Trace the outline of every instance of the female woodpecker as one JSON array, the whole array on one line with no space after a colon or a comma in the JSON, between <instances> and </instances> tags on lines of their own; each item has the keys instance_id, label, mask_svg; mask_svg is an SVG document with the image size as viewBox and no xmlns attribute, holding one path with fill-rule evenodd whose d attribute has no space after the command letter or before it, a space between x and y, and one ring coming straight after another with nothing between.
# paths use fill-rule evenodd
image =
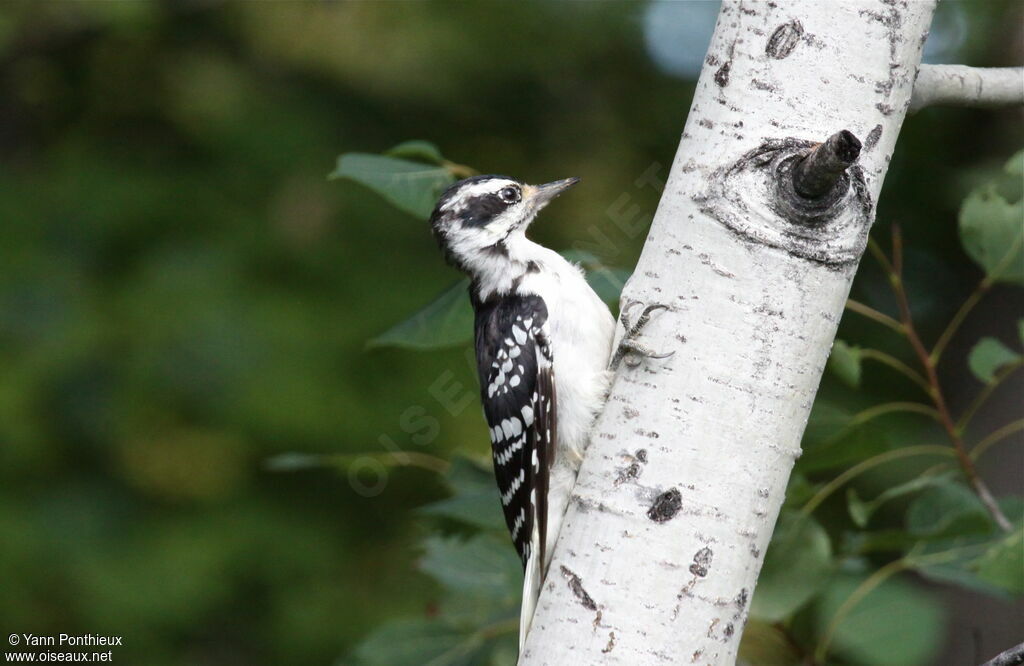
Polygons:
<instances>
[{"instance_id":1,"label":"female woodpecker","mask_svg":"<svg viewBox=\"0 0 1024 666\"><path fill-rule=\"evenodd\" d=\"M489 429L495 473L506 523L526 571L520 625L520 648L525 639L579 466L595 419L607 395L615 320L608 308L588 284L581 269L554 252L527 239L526 231L541 209L580 179L572 178L535 186L502 176L484 174L454 183L440 198L430 220L432 230L448 262L472 278L469 296L475 312L475 348L484 414ZM650 351L630 339L646 321L652 305L627 332L624 348L650 356Z\"/></svg>"}]
</instances>

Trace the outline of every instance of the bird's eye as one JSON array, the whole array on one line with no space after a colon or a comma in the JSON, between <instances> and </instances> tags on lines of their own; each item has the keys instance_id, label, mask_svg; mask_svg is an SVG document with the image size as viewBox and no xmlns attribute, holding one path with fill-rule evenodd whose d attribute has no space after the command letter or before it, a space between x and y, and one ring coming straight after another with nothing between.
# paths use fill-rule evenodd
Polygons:
<instances>
[{"instance_id":1,"label":"bird's eye","mask_svg":"<svg viewBox=\"0 0 1024 666\"><path fill-rule=\"evenodd\" d=\"M520 192L518 188L513 187L506 187L499 191L499 198L506 203L510 204L516 202L520 199Z\"/></svg>"}]
</instances>

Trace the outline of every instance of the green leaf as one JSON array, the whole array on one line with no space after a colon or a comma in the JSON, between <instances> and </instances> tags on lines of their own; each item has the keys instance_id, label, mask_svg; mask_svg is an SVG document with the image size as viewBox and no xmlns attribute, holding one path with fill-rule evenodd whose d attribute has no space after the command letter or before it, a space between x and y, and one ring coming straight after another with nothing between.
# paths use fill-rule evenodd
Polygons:
<instances>
[{"instance_id":1,"label":"green leaf","mask_svg":"<svg viewBox=\"0 0 1024 666\"><path fill-rule=\"evenodd\" d=\"M997 371L1003 366L1020 360L1021 356L1010 349L997 339L990 337L984 337L972 349L968 358L968 365L975 376L983 382L987 383L993 380Z\"/></svg>"},{"instance_id":2,"label":"green leaf","mask_svg":"<svg viewBox=\"0 0 1024 666\"><path fill-rule=\"evenodd\" d=\"M998 542L984 553L973 565L980 579L1016 595L1024 594L1024 528L1019 528Z\"/></svg>"},{"instance_id":3,"label":"green leaf","mask_svg":"<svg viewBox=\"0 0 1024 666\"><path fill-rule=\"evenodd\" d=\"M755 620L749 620L744 628L739 648L739 656L738 663L750 664L754 666L797 666L803 661L797 648L781 629L771 624Z\"/></svg>"},{"instance_id":4,"label":"green leaf","mask_svg":"<svg viewBox=\"0 0 1024 666\"><path fill-rule=\"evenodd\" d=\"M602 260L595 254L586 250L574 249L567 249L558 253L568 261L579 264L585 268L588 268L595 265L603 265Z\"/></svg>"},{"instance_id":5,"label":"green leaf","mask_svg":"<svg viewBox=\"0 0 1024 666\"><path fill-rule=\"evenodd\" d=\"M995 547L1006 537L986 512L983 517L976 511L980 501L974 500L976 507L968 509L969 516L954 508L957 502L948 496L930 510L950 510L956 515L943 530L940 537L930 536L911 545L906 550L910 561L918 572L929 579L944 583L950 583L988 594L1006 596L1006 589L978 575L978 561L986 552ZM1018 497L1003 497L999 502L1000 508L1013 524L1020 524L1024 519L1024 502ZM936 560L935 555L943 553L948 556ZM969 500L962 498L960 502L967 504Z\"/></svg>"},{"instance_id":6,"label":"green leaf","mask_svg":"<svg viewBox=\"0 0 1024 666\"><path fill-rule=\"evenodd\" d=\"M1024 150L1021 150L1009 159L1005 165L1004 170L1008 175L1020 177L1024 176Z\"/></svg>"},{"instance_id":7,"label":"green leaf","mask_svg":"<svg viewBox=\"0 0 1024 666\"><path fill-rule=\"evenodd\" d=\"M827 533L812 517L802 517L795 512L786 511L780 517L768 549L751 605L750 616L768 622L775 622L784 619L803 606L826 585L833 570L831 545Z\"/></svg>"},{"instance_id":8,"label":"green leaf","mask_svg":"<svg viewBox=\"0 0 1024 666\"><path fill-rule=\"evenodd\" d=\"M447 464L444 460L431 455L415 451L404 451L397 450L393 451L342 454L314 454L298 452L287 452L270 457L263 464L268 471L281 472L290 472L311 469L331 468L344 471L349 469L353 465L372 460L385 467L418 467L439 473L445 471Z\"/></svg>"},{"instance_id":9,"label":"green leaf","mask_svg":"<svg viewBox=\"0 0 1024 666\"><path fill-rule=\"evenodd\" d=\"M384 152L385 155L392 157L423 162L436 165L442 165L444 158L439 149L436 145L430 142L422 140L410 140L401 143Z\"/></svg>"},{"instance_id":10,"label":"green leaf","mask_svg":"<svg viewBox=\"0 0 1024 666\"><path fill-rule=\"evenodd\" d=\"M560 253L566 260L581 265L585 270L588 283L603 301L610 304L618 304L622 288L631 275L631 271L625 269L610 267L592 253L584 250L570 249Z\"/></svg>"},{"instance_id":11,"label":"green leaf","mask_svg":"<svg viewBox=\"0 0 1024 666\"><path fill-rule=\"evenodd\" d=\"M897 579L890 579L872 590L839 619L830 647L830 653L838 653L851 663L875 666L913 666L930 663L942 645L943 621L941 607L936 601L913 585ZM833 580L814 608L819 637L830 626L844 604L865 579L859 576L843 575Z\"/></svg>"},{"instance_id":12,"label":"green leaf","mask_svg":"<svg viewBox=\"0 0 1024 666\"><path fill-rule=\"evenodd\" d=\"M850 422L853 416L853 412L845 406L826 399L819 399L814 402L804 435L804 440L808 442L820 442L829 440L839 431L843 430Z\"/></svg>"},{"instance_id":13,"label":"green leaf","mask_svg":"<svg viewBox=\"0 0 1024 666\"><path fill-rule=\"evenodd\" d=\"M902 553L921 543L902 529L885 529L876 531L852 531L844 533L841 552L845 554L862 555L879 552L896 553Z\"/></svg>"},{"instance_id":14,"label":"green leaf","mask_svg":"<svg viewBox=\"0 0 1024 666\"><path fill-rule=\"evenodd\" d=\"M424 542L425 554L420 562L420 570L436 579L445 589L439 605L441 618L451 624L476 629L486 624L502 623L518 618L522 587L522 568L506 534L480 534L470 539L431 537Z\"/></svg>"},{"instance_id":15,"label":"green leaf","mask_svg":"<svg viewBox=\"0 0 1024 666\"><path fill-rule=\"evenodd\" d=\"M449 666L466 663L465 658L474 647L470 642L471 636L436 620L407 619L389 621L379 626L357 646L353 654L360 664L367 666L422 666L426 664L433 666Z\"/></svg>"},{"instance_id":16,"label":"green leaf","mask_svg":"<svg viewBox=\"0 0 1024 666\"><path fill-rule=\"evenodd\" d=\"M948 482L924 492L911 504L906 515L907 530L915 537L933 539L992 533L996 526L985 508L975 494L962 484L953 482Z\"/></svg>"},{"instance_id":17,"label":"green leaf","mask_svg":"<svg viewBox=\"0 0 1024 666\"><path fill-rule=\"evenodd\" d=\"M440 616L450 624L476 629L485 624L502 623L517 618L521 599L522 571L520 562L510 544L502 520L501 532L482 533L466 540L455 537L430 537L424 543L425 552L419 564L421 570L432 577L444 587L444 594L440 602ZM496 495L485 499L493 507L499 507ZM493 479L489 479L489 486L494 487Z\"/></svg>"},{"instance_id":18,"label":"green leaf","mask_svg":"<svg viewBox=\"0 0 1024 666\"><path fill-rule=\"evenodd\" d=\"M591 287L604 302L614 305L618 303L622 288L631 275L630 271L623 269L616 269L601 267L588 271L586 278Z\"/></svg>"},{"instance_id":19,"label":"green leaf","mask_svg":"<svg viewBox=\"0 0 1024 666\"><path fill-rule=\"evenodd\" d=\"M859 528L865 528L870 517L870 511L867 503L860 499L855 488L847 488L847 504L848 512L852 520Z\"/></svg>"},{"instance_id":20,"label":"green leaf","mask_svg":"<svg viewBox=\"0 0 1024 666\"><path fill-rule=\"evenodd\" d=\"M463 345L472 340L474 315L468 296L469 279L463 279L456 283L423 308L410 317L367 342L367 347L397 347L424 350Z\"/></svg>"},{"instance_id":21,"label":"green leaf","mask_svg":"<svg viewBox=\"0 0 1024 666\"><path fill-rule=\"evenodd\" d=\"M824 399L814 401L811 410L811 414L807 421L807 427L804 431L804 444L810 444L812 449L817 445L837 440L837 434L845 431L853 417L853 411L844 405Z\"/></svg>"},{"instance_id":22,"label":"green leaf","mask_svg":"<svg viewBox=\"0 0 1024 666\"><path fill-rule=\"evenodd\" d=\"M421 570L434 578L445 587L454 591L465 592L499 601L517 601L521 592L522 576L519 561L506 539L488 534L481 534L470 539L431 537L424 542L425 553L420 562Z\"/></svg>"},{"instance_id":23,"label":"green leaf","mask_svg":"<svg viewBox=\"0 0 1024 666\"><path fill-rule=\"evenodd\" d=\"M503 514L501 510L498 492L492 472L481 467L468 459L460 456L453 459L446 479L453 493L451 497L420 507L419 512L428 515L441 516L479 527L503 533L506 528Z\"/></svg>"},{"instance_id":24,"label":"green leaf","mask_svg":"<svg viewBox=\"0 0 1024 666\"><path fill-rule=\"evenodd\" d=\"M287 472L328 467L336 467L340 464L345 464L322 454L312 454L297 452L288 452L275 455L265 460L264 466L268 471L279 472Z\"/></svg>"},{"instance_id":25,"label":"green leaf","mask_svg":"<svg viewBox=\"0 0 1024 666\"><path fill-rule=\"evenodd\" d=\"M797 463L798 470L805 474L842 467L846 467L893 448L889 433L894 430L891 424L903 415L894 414L885 417L886 428L881 426L881 419L864 423L854 423L854 413L844 406L825 399L815 400L802 442L803 454Z\"/></svg>"},{"instance_id":26,"label":"green leaf","mask_svg":"<svg viewBox=\"0 0 1024 666\"><path fill-rule=\"evenodd\" d=\"M518 632L516 631L496 640L489 659L486 666L516 666L518 659L518 643L517 638Z\"/></svg>"},{"instance_id":27,"label":"green leaf","mask_svg":"<svg viewBox=\"0 0 1024 666\"><path fill-rule=\"evenodd\" d=\"M813 484L804 476L800 472L795 472L791 474L786 490L784 502L784 507L788 509L801 507L809 501L820 489L820 484Z\"/></svg>"},{"instance_id":28,"label":"green leaf","mask_svg":"<svg viewBox=\"0 0 1024 666\"><path fill-rule=\"evenodd\" d=\"M921 475L899 485L890 487L881 493L874 499L869 501L861 500L853 488L848 490L848 510L855 524L862 528L866 526L871 517L882 505L894 499L914 493L929 487L948 484L954 475L953 471L940 474Z\"/></svg>"},{"instance_id":29,"label":"green leaf","mask_svg":"<svg viewBox=\"0 0 1024 666\"><path fill-rule=\"evenodd\" d=\"M959 221L961 240L968 255L982 267L992 280L1024 285L1024 207L1024 200L1011 204L998 193L994 183L979 188L970 193L961 206Z\"/></svg>"},{"instance_id":30,"label":"green leaf","mask_svg":"<svg viewBox=\"0 0 1024 666\"><path fill-rule=\"evenodd\" d=\"M854 388L859 388L862 370L860 350L856 347L851 346L842 340L836 339L832 349L828 363L829 368L845 383Z\"/></svg>"},{"instance_id":31,"label":"green leaf","mask_svg":"<svg viewBox=\"0 0 1024 666\"><path fill-rule=\"evenodd\" d=\"M489 454L486 460L480 460L468 457L462 454L458 454L453 457L451 468L446 476L445 480L453 494L471 494L484 490L497 492Z\"/></svg>"},{"instance_id":32,"label":"green leaf","mask_svg":"<svg viewBox=\"0 0 1024 666\"><path fill-rule=\"evenodd\" d=\"M1022 345L1024 345L1024 319L1018 320L1018 327L1019 339Z\"/></svg>"},{"instance_id":33,"label":"green leaf","mask_svg":"<svg viewBox=\"0 0 1024 666\"><path fill-rule=\"evenodd\" d=\"M346 178L362 184L376 192L398 208L420 219L428 219L443 189L456 180L446 168L386 156L358 153L348 153L340 156L335 171L330 174L329 178Z\"/></svg>"}]
</instances>

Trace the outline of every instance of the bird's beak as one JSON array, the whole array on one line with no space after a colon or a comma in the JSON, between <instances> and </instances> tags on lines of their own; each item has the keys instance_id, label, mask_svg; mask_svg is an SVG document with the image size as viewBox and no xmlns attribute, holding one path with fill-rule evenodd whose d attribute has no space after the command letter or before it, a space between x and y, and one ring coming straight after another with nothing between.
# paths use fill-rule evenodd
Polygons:
<instances>
[{"instance_id":1,"label":"bird's beak","mask_svg":"<svg viewBox=\"0 0 1024 666\"><path fill-rule=\"evenodd\" d=\"M534 211L538 211L548 204L552 200L566 190L577 184L581 179L577 177L573 177L544 184L530 187L525 193Z\"/></svg>"}]
</instances>

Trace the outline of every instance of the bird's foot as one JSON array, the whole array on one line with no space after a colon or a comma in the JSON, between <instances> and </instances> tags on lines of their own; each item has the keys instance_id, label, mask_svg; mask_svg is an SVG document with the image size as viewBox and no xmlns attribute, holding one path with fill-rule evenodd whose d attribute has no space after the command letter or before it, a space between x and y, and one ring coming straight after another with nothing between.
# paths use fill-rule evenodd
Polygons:
<instances>
[{"instance_id":1,"label":"bird's foot","mask_svg":"<svg viewBox=\"0 0 1024 666\"><path fill-rule=\"evenodd\" d=\"M653 312L670 309L668 305L655 303L645 307L636 322L632 323L629 313L634 306L642 303L635 301L628 304L622 311L620 315L620 320L625 331L612 359L610 366L610 370L616 370L624 359L628 367L637 367L643 358L663 359L672 356L675 352L658 353L636 340L642 330L649 321Z\"/></svg>"}]
</instances>

